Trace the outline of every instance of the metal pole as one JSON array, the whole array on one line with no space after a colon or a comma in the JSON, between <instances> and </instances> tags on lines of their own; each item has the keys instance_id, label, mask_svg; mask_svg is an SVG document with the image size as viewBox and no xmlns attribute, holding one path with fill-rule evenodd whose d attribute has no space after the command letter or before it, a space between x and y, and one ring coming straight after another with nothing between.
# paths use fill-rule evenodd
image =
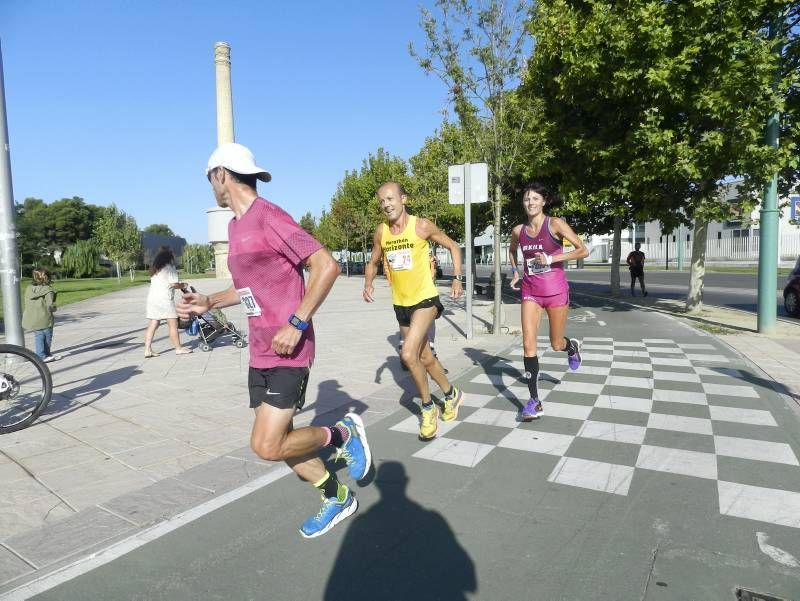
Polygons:
<instances>
[{"instance_id":1,"label":"metal pole","mask_svg":"<svg viewBox=\"0 0 800 601\"><path fill-rule=\"evenodd\" d=\"M678 227L677 242L677 271L684 271L684 249L683 230L683 226L681 223Z\"/></svg>"},{"instance_id":2,"label":"metal pole","mask_svg":"<svg viewBox=\"0 0 800 601\"><path fill-rule=\"evenodd\" d=\"M778 257L776 240L778 229L777 187L777 173L774 173L765 186L762 207L760 212L759 235L758 303L757 308L757 329L759 333L770 333L774 331L777 319L777 273ZM779 131L780 113L776 111L769 116L766 129L766 143L771 147L777 149L779 144ZM780 20L776 15L770 23L769 30L769 39L776 39ZM775 49L780 53L780 48Z\"/></svg>"},{"instance_id":3,"label":"metal pole","mask_svg":"<svg viewBox=\"0 0 800 601\"><path fill-rule=\"evenodd\" d=\"M10 152L5 97L2 55L2 50L0 46L0 277L2 284L5 335L7 343L24 346L24 336L21 325L20 285L17 256L15 214L11 173Z\"/></svg>"},{"instance_id":4,"label":"metal pole","mask_svg":"<svg viewBox=\"0 0 800 601\"><path fill-rule=\"evenodd\" d=\"M474 288L472 265L473 256L471 229L471 164L468 163L464 165L464 179L465 235L465 267L464 271L465 281L466 313L466 324L465 331L467 340L471 340L473 335L472 299Z\"/></svg>"}]
</instances>

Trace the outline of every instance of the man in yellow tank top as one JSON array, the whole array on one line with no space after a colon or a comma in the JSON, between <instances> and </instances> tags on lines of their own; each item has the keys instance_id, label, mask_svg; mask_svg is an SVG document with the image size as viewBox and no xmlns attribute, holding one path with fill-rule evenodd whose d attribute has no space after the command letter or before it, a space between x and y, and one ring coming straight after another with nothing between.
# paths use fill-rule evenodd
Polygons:
<instances>
[{"instance_id":1,"label":"man in yellow tank top","mask_svg":"<svg viewBox=\"0 0 800 601\"><path fill-rule=\"evenodd\" d=\"M429 220L410 215L406 210L407 194L398 182L387 182L380 187L377 194L381 209L389 222L379 225L374 234L372 256L365 269L364 300L374 302L373 282L384 254L390 274L393 304L404 342L401 357L407 366L418 389L422 404L419 436L421 440L432 440L438 432L439 407L432 403L428 381L429 374L445 394L441 415L444 421L455 420L463 397L463 392L451 385L441 364L431 351L427 336L428 329L444 310L431 274L429 255L429 240L449 249L453 260L454 270L451 293L452 299L463 295L460 247Z\"/></svg>"}]
</instances>

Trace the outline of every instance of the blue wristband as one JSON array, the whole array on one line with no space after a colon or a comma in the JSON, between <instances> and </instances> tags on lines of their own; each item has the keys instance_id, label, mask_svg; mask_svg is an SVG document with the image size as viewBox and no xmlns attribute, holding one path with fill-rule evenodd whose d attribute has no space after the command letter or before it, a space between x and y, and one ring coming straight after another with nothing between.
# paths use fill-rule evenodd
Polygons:
<instances>
[{"instance_id":1,"label":"blue wristband","mask_svg":"<svg viewBox=\"0 0 800 601\"><path fill-rule=\"evenodd\" d=\"M297 329L301 331L305 331L309 326L309 322L303 320L293 314L288 320L288 323Z\"/></svg>"}]
</instances>

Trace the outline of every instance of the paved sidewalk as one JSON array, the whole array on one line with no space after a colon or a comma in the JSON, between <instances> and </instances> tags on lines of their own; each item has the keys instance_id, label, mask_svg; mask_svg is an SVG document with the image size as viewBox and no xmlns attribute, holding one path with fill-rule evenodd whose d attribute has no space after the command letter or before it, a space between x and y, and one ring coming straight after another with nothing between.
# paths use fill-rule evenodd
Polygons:
<instances>
[{"instance_id":1,"label":"paved sidewalk","mask_svg":"<svg viewBox=\"0 0 800 601\"><path fill-rule=\"evenodd\" d=\"M144 310L147 285L66 306L57 316L53 350L64 358L50 365L54 382L53 399L45 414L30 428L0 437L0 591L3 585L56 565L73 555L102 545L269 473L277 465L257 459L248 447L252 419L246 383L248 353L221 339L207 354L197 348L199 339L190 339L186 345L196 348L192 355L175 356L163 327L158 330L154 347L161 355L147 360L143 357ZM368 305L362 299L363 277L340 277L315 320L318 355L310 377L306 407L295 422L306 425L320 415L337 412L322 419L325 423L354 408L370 423L412 399L410 377L402 370L395 350L398 340L390 289L381 277L376 282L376 302ZM475 357L494 355L517 340L512 336L487 336L488 303L475 302L474 340L464 340L464 302L446 299L450 286L440 288L447 311L437 323L436 350L443 363L454 375L473 366ZM224 280L201 280L194 284L202 291L216 291L231 284ZM224 311L239 328L246 328L246 321L239 306Z\"/></svg>"},{"instance_id":2,"label":"paved sidewalk","mask_svg":"<svg viewBox=\"0 0 800 601\"><path fill-rule=\"evenodd\" d=\"M217 344L212 352L175 356L161 328L154 347L163 354L150 360L143 357L145 286L67 306L58 316L53 348L65 358L51 365L55 386L53 401L46 414L33 427L0 438L0 593L62 565L245 484L276 476L283 465L258 460L248 448L251 419L246 383L248 353L229 344ZM340 278L315 320L318 354L309 385L307 406L296 422L305 425L322 415L325 424L350 409L360 412L368 424L378 421L412 400L410 377L401 370L395 349L398 340L388 285L380 278L376 284L376 303L368 305L361 300L362 277ZM800 398L800 381L783 373L800 360L799 325L781 323L778 336L768 338L754 334L755 318L739 312L710 308L698 317L683 316L679 304L653 299L612 299L602 296L608 306L632 302L645 311L665 312L715 334L778 381L773 386L787 397ZM518 304L504 305L504 320L510 334L495 337L484 333L491 319L489 300L475 298L474 340L464 340L464 303L446 300L447 286L440 288L447 313L437 322L436 351L454 378L520 344ZM203 292L227 287L228 281L202 280L195 285ZM225 310L230 320L243 329L247 324L239 307Z\"/></svg>"}]
</instances>

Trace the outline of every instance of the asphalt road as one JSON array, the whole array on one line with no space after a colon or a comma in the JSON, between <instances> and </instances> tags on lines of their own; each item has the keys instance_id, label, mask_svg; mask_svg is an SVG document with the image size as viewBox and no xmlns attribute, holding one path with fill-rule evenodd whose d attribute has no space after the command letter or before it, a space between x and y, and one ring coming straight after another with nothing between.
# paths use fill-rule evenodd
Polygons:
<instances>
[{"instance_id":1,"label":"asphalt road","mask_svg":"<svg viewBox=\"0 0 800 601\"><path fill-rule=\"evenodd\" d=\"M720 273L710 272L705 275L704 294L704 302L710 305L714 305L752 312L756 312L758 299L757 286L757 275L753 273ZM663 298L676 299L685 299L689 283L689 270L682 272L652 268L645 271L645 282L650 294ZM568 270L569 281L576 291L591 292L608 292L610 277L610 269L587 268ZM777 293L778 313L780 317L796 321L796 319L789 317L783 307L782 291L786 281L786 276L779 276ZM629 271L623 267L620 271L622 289L628 292L630 283ZM489 277L493 267L489 265L480 265L477 269L478 278ZM444 267L444 274L451 273L449 267ZM637 294L640 293L637 282Z\"/></svg>"}]
</instances>

